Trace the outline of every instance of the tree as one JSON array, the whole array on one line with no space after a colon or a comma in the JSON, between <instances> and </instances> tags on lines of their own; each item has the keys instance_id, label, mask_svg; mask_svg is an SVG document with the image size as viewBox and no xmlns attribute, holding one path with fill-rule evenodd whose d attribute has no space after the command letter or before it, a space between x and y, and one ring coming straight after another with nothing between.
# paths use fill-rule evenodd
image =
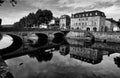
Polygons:
<instances>
[{"instance_id":1,"label":"tree","mask_svg":"<svg viewBox=\"0 0 120 78\"><path fill-rule=\"evenodd\" d=\"M29 15L27 17L28 22L28 26L31 27L35 24L36 20L35 22L36 18L34 13L29 13Z\"/></svg>"},{"instance_id":2,"label":"tree","mask_svg":"<svg viewBox=\"0 0 120 78\"><path fill-rule=\"evenodd\" d=\"M36 13L36 17L37 21L36 21L38 25L42 24L43 23L47 24L52 20L53 16L52 12L49 10L43 10L39 9Z\"/></svg>"},{"instance_id":3,"label":"tree","mask_svg":"<svg viewBox=\"0 0 120 78\"><path fill-rule=\"evenodd\" d=\"M9 0L9 2L13 5L11 6L15 6L17 3L17 1L15 0ZM5 1L7 0L0 0L0 7Z\"/></svg>"},{"instance_id":4,"label":"tree","mask_svg":"<svg viewBox=\"0 0 120 78\"><path fill-rule=\"evenodd\" d=\"M16 24L15 22L14 27L20 27L18 28L27 27L32 27L33 25L38 26L43 23L48 25L51 20L52 20L53 16L52 12L49 10L44 10L38 9L36 13L35 14L33 13L29 13L28 16L21 18L19 22Z\"/></svg>"}]
</instances>

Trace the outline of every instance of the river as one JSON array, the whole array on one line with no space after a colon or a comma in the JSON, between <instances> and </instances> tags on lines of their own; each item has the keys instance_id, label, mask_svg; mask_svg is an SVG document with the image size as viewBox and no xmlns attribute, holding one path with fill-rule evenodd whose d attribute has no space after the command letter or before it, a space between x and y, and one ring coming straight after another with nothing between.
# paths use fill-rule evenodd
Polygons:
<instances>
[{"instance_id":1,"label":"river","mask_svg":"<svg viewBox=\"0 0 120 78\"><path fill-rule=\"evenodd\" d=\"M97 42L93 43L89 43L79 40L73 40L67 39L67 42L64 43L57 47L50 49L53 51L47 52L44 50L43 50L29 54L22 56L14 58L9 59L5 61L8 66L11 73L13 74L14 78L120 78L120 54L119 50L115 50L115 48L113 47L119 47L119 44L115 44L113 45L111 42L110 44ZM99 49L98 47L99 45ZM110 49L109 47L110 45Z\"/></svg>"}]
</instances>

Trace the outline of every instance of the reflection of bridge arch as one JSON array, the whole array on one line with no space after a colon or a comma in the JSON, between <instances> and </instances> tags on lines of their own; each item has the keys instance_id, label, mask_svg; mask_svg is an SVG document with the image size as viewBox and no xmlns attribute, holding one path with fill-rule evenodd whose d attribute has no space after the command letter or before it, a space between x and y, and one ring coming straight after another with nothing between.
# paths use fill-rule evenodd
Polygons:
<instances>
[{"instance_id":1,"label":"reflection of bridge arch","mask_svg":"<svg viewBox=\"0 0 120 78\"><path fill-rule=\"evenodd\" d=\"M58 44L63 42L64 40L64 33L62 32L56 32L58 33L54 33L54 37L52 41L53 43Z\"/></svg>"},{"instance_id":2,"label":"reflection of bridge arch","mask_svg":"<svg viewBox=\"0 0 120 78\"><path fill-rule=\"evenodd\" d=\"M1 51L0 54L4 54L7 53L12 52L18 49L22 46L23 43L21 38L18 36L10 34L6 34L12 37L13 39L13 43L8 47L1 50L0 51Z\"/></svg>"}]
</instances>

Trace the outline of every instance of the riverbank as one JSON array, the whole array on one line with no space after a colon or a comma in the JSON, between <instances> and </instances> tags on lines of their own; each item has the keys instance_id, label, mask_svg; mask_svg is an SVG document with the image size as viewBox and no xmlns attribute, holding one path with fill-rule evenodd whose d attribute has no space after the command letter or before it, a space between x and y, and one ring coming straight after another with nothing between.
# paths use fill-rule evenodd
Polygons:
<instances>
[{"instance_id":1,"label":"riverbank","mask_svg":"<svg viewBox=\"0 0 120 78\"><path fill-rule=\"evenodd\" d=\"M86 39L85 33L86 34L90 33L89 34L90 36L94 36L95 40L95 41L106 42L111 42L120 43L120 32L90 32L86 33L86 31L73 31L75 30L71 31L66 35L66 38L77 39L84 39L82 40Z\"/></svg>"},{"instance_id":2,"label":"riverbank","mask_svg":"<svg viewBox=\"0 0 120 78\"><path fill-rule=\"evenodd\" d=\"M8 67L4 60L3 60L1 56L0 57L0 78L5 78L6 75L8 71Z\"/></svg>"}]
</instances>

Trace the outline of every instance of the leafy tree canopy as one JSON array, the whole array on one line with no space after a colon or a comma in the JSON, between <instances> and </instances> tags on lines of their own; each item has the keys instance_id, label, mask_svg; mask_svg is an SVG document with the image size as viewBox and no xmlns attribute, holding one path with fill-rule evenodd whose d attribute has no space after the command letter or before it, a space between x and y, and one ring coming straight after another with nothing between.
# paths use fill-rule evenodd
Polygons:
<instances>
[{"instance_id":1,"label":"leafy tree canopy","mask_svg":"<svg viewBox=\"0 0 120 78\"><path fill-rule=\"evenodd\" d=\"M23 27L32 27L34 25L39 26L37 25L43 24L43 23L48 25L51 20L53 19L53 15L51 11L49 10L44 10L38 9L36 13L29 13L28 16L21 18L19 22L18 23L20 24L16 24L16 23L13 25L20 25L18 26L14 26L16 27L20 27L21 29L21 25Z\"/></svg>"}]
</instances>

